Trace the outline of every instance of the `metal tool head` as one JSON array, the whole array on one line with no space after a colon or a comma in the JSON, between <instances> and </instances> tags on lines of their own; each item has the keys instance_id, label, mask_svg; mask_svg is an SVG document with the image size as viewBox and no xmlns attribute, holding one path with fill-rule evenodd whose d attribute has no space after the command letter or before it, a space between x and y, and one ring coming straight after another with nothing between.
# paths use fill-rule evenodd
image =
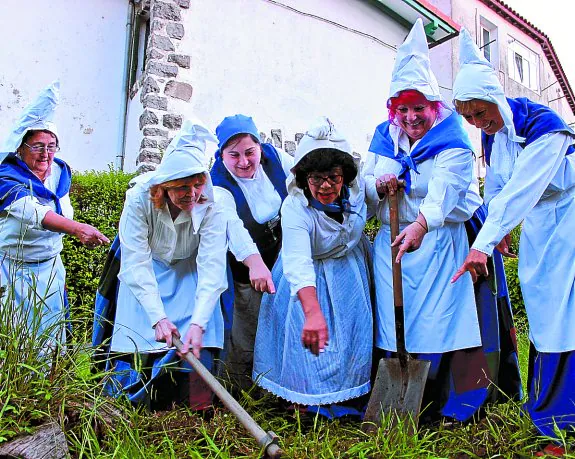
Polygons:
<instances>
[{"instance_id":1,"label":"metal tool head","mask_svg":"<svg viewBox=\"0 0 575 459\"><path fill-rule=\"evenodd\" d=\"M402 366L399 358L385 358L380 360L377 374L364 418L363 430L367 432L376 431L381 422L382 414L391 412L397 414L391 419L407 419L414 430L417 426L426 382L430 366L430 361L409 359L406 365Z\"/></svg>"}]
</instances>

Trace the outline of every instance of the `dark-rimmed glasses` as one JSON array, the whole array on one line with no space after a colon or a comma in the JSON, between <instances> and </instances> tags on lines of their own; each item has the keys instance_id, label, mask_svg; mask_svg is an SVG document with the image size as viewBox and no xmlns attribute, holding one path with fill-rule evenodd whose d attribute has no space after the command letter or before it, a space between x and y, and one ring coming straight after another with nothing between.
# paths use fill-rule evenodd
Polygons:
<instances>
[{"instance_id":1,"label":"dark-rimmed glasses","mask_svg":"<svg viewBox=\"0 0 575 459\"><path fill-rule=\"evenodd\" d=\"M314 186L320 186L326 181L331 185L340 184L343 180L343 174L331 174L326 176L318 174L308 174L307 179L309 183Z\"/></svg>"}]
</instances>

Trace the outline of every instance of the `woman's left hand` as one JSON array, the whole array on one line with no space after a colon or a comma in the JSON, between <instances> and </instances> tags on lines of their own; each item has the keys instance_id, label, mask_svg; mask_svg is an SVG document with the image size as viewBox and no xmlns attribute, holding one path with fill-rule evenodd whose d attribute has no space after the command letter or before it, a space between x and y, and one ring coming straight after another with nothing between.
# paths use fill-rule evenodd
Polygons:
<instances>
[{"instance_id":1,"label":"woman's left hand","mask_svg":"<svg viewBox=\"0 0 575 459\"><path fill-rule=\"evenodd\" d=\"M482 252L474 249L471 249L463 264L455 274L450 282L452 283L456 282L464 273L468 271L472 277L472 281L475 283L480 276L488 277L488 273L487 262L488 256Z\"/></svg>"},{"instance_id":2,"label":"woman's left hand","mask_svg":"<svg viewBox=\"0 0 575 459\"><path fill-rule=\"evenodd\" d=\"M396 263L400 262L405 252L412 252L420 248L424 237L427 232L427 224L424 217L420 214L415 222L412 223L405 228L399 234L393 242L391 247L395 247L399 246L399 251L396 259Z\"/></svg>"},{"instance_id":3,"label":"woman's left hand","mask_svg":"<svg viewBox=\"0 0 575 459\"><path fill-rule=\"evenodd\" d=\"M203 338L204 330L200 326L196 324L192 324L189 328L183 340L183 346L180 354L184 354L190 351L191 349L195 357L199 359L201 350L203 345Z\"/></svg>"}]
</instances>

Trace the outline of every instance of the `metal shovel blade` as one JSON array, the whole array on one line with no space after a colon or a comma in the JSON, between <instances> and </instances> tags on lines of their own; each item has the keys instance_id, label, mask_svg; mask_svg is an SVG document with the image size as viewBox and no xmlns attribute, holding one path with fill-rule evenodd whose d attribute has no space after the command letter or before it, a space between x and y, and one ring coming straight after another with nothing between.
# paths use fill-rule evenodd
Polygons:
<instances>
[{"instance_id":1,"label":"metal shovel blade","mask_svg":"<svg viewBox=\"0 0 575 459\"><path fill-rule=\"evenodd\" d=\"M409 359L403 369L398 358L382 358L379 363L377 374L364 418L363 431L370 432L377 430L381 422L382 413L394 412L401 418L407 419L416 428L420 412L424 390L430 366L430 361Z\"/></svg>"}]
</instances>

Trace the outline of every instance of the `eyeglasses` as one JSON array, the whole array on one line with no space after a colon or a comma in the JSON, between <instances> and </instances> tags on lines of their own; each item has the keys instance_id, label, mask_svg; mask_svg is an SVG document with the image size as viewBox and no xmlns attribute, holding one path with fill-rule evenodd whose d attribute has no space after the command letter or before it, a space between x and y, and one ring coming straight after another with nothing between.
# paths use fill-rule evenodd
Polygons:
<instances>
[{"instance_id":1,"label":"eyeglasses","mask_svg":"<svg viewBox=\"0 0 575 459\"><path fill-rule=\"evenodd\" d=\"M326 181L331 185L340 184L343 180L343 175L339 174L331 174L327 176L320 175L316 174L309 174L307 177L308 182L312 185L316 186L320 186Z\"/></svg>"},{"instance_id":2,"label":"eyeglasses","mask_svg":"<svg viewBox=\"0 0 575 459\"><path fill-rule=\"evenodd\" d=\"M45 151L49 152L50 153L55 153L59 151L61 147L54 145L37 145L31 146L24 142L24 146L25 145L34 153L39 153Z\"/></svg>"}]
</instances>

